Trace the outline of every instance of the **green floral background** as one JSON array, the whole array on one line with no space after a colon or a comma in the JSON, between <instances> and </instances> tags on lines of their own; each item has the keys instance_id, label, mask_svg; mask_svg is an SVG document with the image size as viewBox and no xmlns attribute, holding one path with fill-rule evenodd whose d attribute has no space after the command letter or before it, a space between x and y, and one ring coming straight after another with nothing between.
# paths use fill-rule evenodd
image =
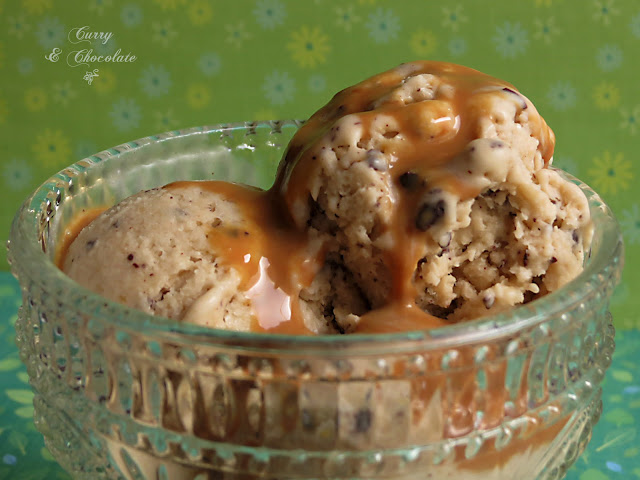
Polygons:
<instances>
[{"instance_id":1,"label":"green floral background","mask_svg":"<svg viewBox=\"0 0 640 480\"><path fill-rule=\"evenodd\" d=\"M640 2L634 0L453 0L448 2L363 0L246 0L242 1L170 0L0 0L0 187L4 195L0 207L0 237L7 238L10 221L22 200L43 180L65 166L95 152L140 137L176 128L253 119L305 118L340 89L374 73L414 59L436 59L461 63L509 80L534 101L557 135L556 165L569 170L596 188L613 208L623 227L628 252L624 283L613 301L614 318L620 329L640 326L640 319L630 313L640 309L640 296L628 294L640 278L640 225L640 196L633 186L640 174L634 146L640 137L640 91L637 85L636 53L640 47ZM93 49L93 55L130 54L137 58L132 62L68 66L67 54L83 49ZM76 43L75 29L85 26L92 32L111 32L109 40ZM57 63L44 58L59 48ZM84 79L87 72L96 72L90 83ZM3 255L0 268L8 267Z\"/></svg>"},{"instance_id":2,"label":"green floral background","mask_svg":"<svg viewBox=\"0 0 640 480\"><path fill-rule=\"evenodd\" d=\"M640 195L634 186L640 175L635 146L640 138L640 92L637 81L637 53L640 48L640 3L636 0L459 0L444 1L326 0L85 0L0 0L0 238L7 239L11 219L25 197L42 181L65 166L98 151L140 137L177 128L247 120L307 117L335 92L370 75L414 59L439 59L464 64L511 81L535 103L557 135L555 164L577 175L595 188L613 208L623 228L627 252L624 280L613 298L612 309L617 329L626 332L618 337L617 369L609 379L608 411L604 413L602 443L589 451L570 475L581 480L640 477L640 449L627 445L637 444L635 426L640 419L640 384L635 377L635 348L622 349L621 344L638 338L640 297L631 293L640 280ZM26 458L42 448L30 426L31 400L15 351L10 348L0 357L0 368L6 399L0 399L0 446L4 446L0 478L9 478ZM15 312L16 284L3 272L0 296L5 295L5 322L0 325L0 337L12 343L10 321ZM81 49L93 49L93 55L135 55L135 61L69 66L66 56ZM109 39L76 43L75 31L85 25L90 32L111 32ZM19 478L55 478L55 467L51 474ZM620 459L603 461L614 450ZM1 256L0 270L7 270L6 258ZM46 467L47 451L41 451Z\"/></svg>"}]
</instances>

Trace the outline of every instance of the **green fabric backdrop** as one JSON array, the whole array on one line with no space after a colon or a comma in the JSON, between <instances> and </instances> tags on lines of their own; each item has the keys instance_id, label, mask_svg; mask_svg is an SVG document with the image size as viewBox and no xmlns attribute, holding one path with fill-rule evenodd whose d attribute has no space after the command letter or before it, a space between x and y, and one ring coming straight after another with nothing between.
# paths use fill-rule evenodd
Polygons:
<instances>
[{"instance_id":1,"label":"green fabric backdrop","mask_svg":"<svg viewBox=\"0 0 640 480\"><path fill-rule=\"evenodd\" d=\"M640 135L640 91L638 87L636 53L640 48L640 3L636 0L459 0L443 2L428 1L340 0L248 0L244 1L166 0L0 0L0 187L4 195L0 207L0 237L6 239L13 214L27 194L50 175L69 164L95 152L143 136L177 128L254 119L305 118L340 89L374 73L414 59L436 59L462 63L510 81L534 101L557 135L556 163L593 185L613 208L623 226L627 248L627 266L623 285L614 298L614 318L619 329L639 326L640 296L629 294L640 277L640 195L633 185L640 175L635 149ZM91 62L81 66L72 52L93 49L93 55L129 55L129 62ZM107 38L78 43L79 36L102 31ZM96 70L90 85L85 75ZM0 269L8 267L3 255Z\"/></svg>"},{"instance_id":2,"label":"green fabric backdrop","mask_svg":"<svg viewBox=\"0 0 640 480\"><path fill-rule=\"evenodd\" d=\"M623 228L627 250L624 280L612 300L613 319L619 331L640 328L640 296L632 293L640 277L640 194L634 183L640 179L640 163L635 158L640 132L640 88L637 80L640 45L640 2L636 0L458 0L447 1L323 0L85 0L0 0L0 239L7 239L11 219L24 198L42 181L65 166L98 151L140 137L177 128L247 120L306 117L340 89L377 72L414 59L446 60L467 65L512 82L534 102L558 137L554 163L593 185L613 208ZM73 53L83 49L129 61L87 62ZM87 33L103 32L102 39L78 42ZM586 480L605 478L604 467ZM5 256L0 256L0 270L7 268Z\"/></svg>"}]
</instances>

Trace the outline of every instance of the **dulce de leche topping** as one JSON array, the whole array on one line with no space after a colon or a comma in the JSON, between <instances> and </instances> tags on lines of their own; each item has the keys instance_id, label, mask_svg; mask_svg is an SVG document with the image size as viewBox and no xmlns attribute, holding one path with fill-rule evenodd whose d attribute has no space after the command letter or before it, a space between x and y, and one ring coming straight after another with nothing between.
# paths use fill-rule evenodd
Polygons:
<instances>
[{"instance_id":1,"label":"dulce de leche topping","mask_svg":"<svg viewBox=\"0 0 640 480\"><path fill-rule=\"evenodd\" d=\"M235 204L243 220L232 224L206 226L208 242L219 263L235 270L240 277L239 289L251 303L254 316L252 330L297 334L313 334L304 318L300 296L329 262L339 262L346 250L335 247L325 233L313 230L309 207L319 194L313 183L328 172L319 172L319 157L330 151L338 160L336 169L346 169L359 162L384 175L390 190L375 205L387 205L391 210L388 218L373 227L377 242L371 262L382 262L389 272L389 291L382 302L366 298L367 312L345 331L363 333L395 332L445 326L448 322L424 312L416 303L417 290L413 281L417 266L423 257L425 244L439 244L444 250L451 240L451 232L434 239L432 227L453 211L448 204L472 199L482 193L484 185L461 158L464 153L471 156L476 146L469 146L475 139L494 139L488 144L478 145L478 152L503 149L504 144L494 130L507 117L528 127L527 139L536 142L529 159L533 171L549 164L553 152L554 136L533 105L510 84L466 67L440 62L412 62L374 76L339 93L295 134L279 167L274 186L267 191L224 182L177 182L164 187L168 191L201 187Z\"/></svg>"},{"instance_id":2,"label":"dulce de leche topping","mask_svg":"<svg viewBox=\"0 0 640 480\"><path fill-rule=\"evenodd\" d=\"M517 92L513 85L470 68L445 62L419 61L400 65L396 68L374 76L336 94L330 102L313 115L292 139L280 167L275 185L290 202L295 195L303 195L304 177L313 166L314 158L308 153L316 142L330 131L336 132L344 126L358 127L362 144L379 129L384 130L383 139L378 140L378 149L391 154L394 162L389 166L398 176L407 171L426 171L442 165L464 150L467 144L477 137L478 121L492 114L480 100L488 94L510 96L527 112L527 118L533 127L532 136L539 140L538 148L546 165L551 160L555 143L554 135L528 99ZM434 82L426 88L417 82L415 92L400 93L400 87L425 74Z\"/></svg>"},{"instance_id":3,"label":"dulce de leche topping","mask_svg":"<svg viewBox=\"0 0 640 480\"><path fill-rule=\"evenodd\" d=\"M214 226L207 231L208 239L212 249L222 263L231 267L240 274L241 280L239 287L252 303L254 318L252 326L255 331L268 331L292 334L312 334L305 326L299 303L300 291L311 283L321 264L322 254L318 245L308 241L304 233L292 228L286 217L279 210L271 192L232 183L218 181L196 182L181 181L164 186L168 191L189 188L198 188L208 190L223 197L234 204L241 211L242 220L240 224Z\"/></svg>"}]
</instances>

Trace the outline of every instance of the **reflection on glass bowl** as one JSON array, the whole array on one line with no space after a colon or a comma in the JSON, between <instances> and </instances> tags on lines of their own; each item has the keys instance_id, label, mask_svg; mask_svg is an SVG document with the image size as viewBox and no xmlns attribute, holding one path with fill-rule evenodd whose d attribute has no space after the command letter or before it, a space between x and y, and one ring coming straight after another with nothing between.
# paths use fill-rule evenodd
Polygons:
<instances>
[{"instance_id":1,"label":"reflection on glass bowl","mask_svg":"<svg viewBox=\"0 0 640 480\"><path fill-rule=\"evenodd\" d=\"M591 255L582 274L561 290L503 314L433 330L391 334L299 337L218 331L156 317L110 302L76 284L55 267L53 258L62 232L82 209L114 204L133 193L181 179L220 179L269 187L282 151L301 122L275 121L224 125L171 132L122 145L80 161L50 178L25 202L12 224L8 257L22 288L24 301L16 325L17 341L35 392L35 423L58 462L77 478L178 479L299 479L322 478L358 479L491 478L561 478L587 444L601 411L600 385L614 350L613 329L607 305L621 272L623 250L619 228L606 204L587 186L574 179L588 197L595 227Z\"/></svg>"}]
</instances>

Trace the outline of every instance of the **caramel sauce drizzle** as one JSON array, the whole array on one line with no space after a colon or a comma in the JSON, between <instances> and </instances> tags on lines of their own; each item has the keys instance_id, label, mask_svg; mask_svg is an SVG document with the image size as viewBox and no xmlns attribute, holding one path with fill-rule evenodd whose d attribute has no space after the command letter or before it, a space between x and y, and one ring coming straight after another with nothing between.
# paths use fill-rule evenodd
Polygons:
<instances>
[{"instance_id":1,"label":"caramel sauce drizzle","mask_svg":"<svg viewBox=\"0 0 640 480\"><path fill-rule=\"evenodd\" d=\"M304 321L300 306L300 291L309 285L324 262L324 246L312 244L306 232L294 226L288 207L297 202L307 203L309 195L308 182L317 167L311 152L339 121L358 121L365 140L372 138L372 125L384 117L390 119L396 133L375 146L394 160L389 167L394 183L402 173L410 171L438 179L437 187L456 192L460 199L472 198L480 193L466 186L442 167L477 137L477 121L491 113L472 101L477 94L505 94L504 89L519 96L511 84L466 67L440 62L412 62L372 77L340 92L304 124L290 142L272 188L266 191L236 184L217 181L197 182L175 182L163 188L172 190L197 186L221 195L235 204L245 217L242 225L213 228L208 233L211 247L218 255L219 261L237 270L241 277L241 288L252 300L255 316L254 331L293 334L311 334ZM379 333L426 329L447 325L446 321L423 312L415 303L416 292L412 279L420 254L419 245L432 240L415 226L415 214L420 200L419 195L398 188L392 224L385 226L392 234L394 247L383 252L385 263L391 269L392 285L386 304L363 315L357 329L357 333ZM444 103L438 99L422 101L405 105L389 99L374 109L374 103L397 88L409 77L423 73L434 74L454 89ZM539 140L538 149L547 165L553 153L554 136L528 99L523 97L533 129L532 135ZM72 229L88 224L94 217L81 219ZM74 235L65 235L64 252ZM62 253L58 265L65 260Z\"/></svg>"},{"instance_id":2,"label":"caramel sauce drizzle","mask_svg":"<svg viewBox=\"0 0 640 480\"><path fill-rule=\"evenodd\" d=\"M242 212L243 222L237 225L224 225L212 228L207 232L212 251L216 252L221 263L237 271L241 278L240 290L251 299L254 312L252 330L260 332L270 331L279 333L303 335L312 333L305 325L300 306L300 291L305 287L309 286L323 262L323 254L308 241L305 233L294 229L278 207L278 202L273 200L274 193L238 184L220 181L182 181L171 183L163 188L170 190L176 190L188 188L200 188L222 196L234 204Z\"/></svg>"},{"instance_id":3,"label":"caramel sauce drizzle","mask_svg":"<svg viewBox=\"0 0 640 480\"><path fill-rule=\"evenodd\" d=\"M54 263L62 270L70 246L82 230L92 222L101 214L109 208L107 207L93 207L95 208L82 209L81 213L75 216L64 229L57 243L57 247L54 256Z\"/></svg>"}]
</instances>

